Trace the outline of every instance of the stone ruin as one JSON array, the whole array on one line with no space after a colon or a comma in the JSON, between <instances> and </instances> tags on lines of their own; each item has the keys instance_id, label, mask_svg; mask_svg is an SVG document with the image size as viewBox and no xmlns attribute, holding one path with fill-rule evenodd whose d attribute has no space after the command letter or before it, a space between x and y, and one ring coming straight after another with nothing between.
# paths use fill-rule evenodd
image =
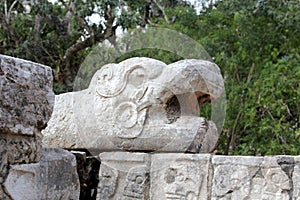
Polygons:
<instances>
[{"instance_id":1,"label":"stone ruin","mask_svg":"<svg viewBox=\"0 0 300 200\"><path fill-rule=\"evenodd\" d=\"M79 193L79 181L76 169L76 161L75 156L66 150L55 148L42 148L42 136L41 131L45 128L53 110L54 100L54 94L52 90L52 71L49 67L27 61L6 56L0 55L0 157L0 200L27 200L50 199L78 199Z\"/></svg>"},{"instance_id":2,"label":"stone ruin","mask_svg":"<svg viewBox=\"0 0 300 200\"><path fill-rule=\"evenodd\" d=\"M132 58L117 64L107 64L95 73L87 89L55 96L55 103L53 108L54 96L52 89L51 68L30 62L1 55L0 76L1 93L0 104L0 156L0 199L86 199L109 200L173 200L177 199L186 200L206 199L217 200L233 199L231 200L248 199L252 200L269 199L281 200L287 199L300 200L300 156L270 156L262 157L240 156L220 156L210 154L215 148L219 136L215 123L199 116L199 108L205 103L213 102L220 97L224 89L224 83L218 66L208 61L190 59L168 64L149 58Z\"/></svg>"}]
</instances>

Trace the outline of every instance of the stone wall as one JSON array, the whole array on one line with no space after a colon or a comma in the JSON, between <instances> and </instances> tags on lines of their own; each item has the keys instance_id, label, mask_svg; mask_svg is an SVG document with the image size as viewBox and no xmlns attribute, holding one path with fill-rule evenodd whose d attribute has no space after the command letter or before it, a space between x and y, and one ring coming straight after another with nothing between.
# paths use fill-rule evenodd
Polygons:
<instances>
[{"instance_id":1,"label":"stone wall","mask_svg":"<svg viewBox=\"0 0 300 200\"><path fill-rule=\"evenodd\" d=\"M299 174L300 160L300 156L293 157L289 156L258 157L246 156L219 156L207 154L188 154L168 153L154 154L119 152L106 152L99 155L102 162L99 170L98 200L128 199L153 200L169 200L173 199L196 200L238 200L242 199L257 200L299 200L300 182Z\"/></svg>"},{"instance_id":2,"label":"stone wall","mask_svg":"<svg viewBox=\"0 0 300 200\"><path fill-rule=\"evenodd\" d=\"M0 153L1 157L0 162L0 184L3 184L7 176L10 164L32 163L40 161L41 155L41 131L46 125L51 115L54 102L54 95L52 89L52 73L51 68L38 64L27 61L6 56L0 55L0 133ZM2 185L0 188L0 195L5 196Z\"/></svg>"},{"instance_id":3,"label":"stone wall","mask_svg":"<svg viewBox=\"0 0 300 200\"><path fill-rule=\"evenodd\" d=\"M54 94L52 90L52 71L50 67L24 60L2 55L0 55L0 200L28 200L51 199L78 199L79 195L79 181L76 169L76 163L75 156L68 152L60 149L46 149L42 150L42 136L41 131L46 127L47 123L51 116L54 104Z\"/></svg>"}]
</instances>

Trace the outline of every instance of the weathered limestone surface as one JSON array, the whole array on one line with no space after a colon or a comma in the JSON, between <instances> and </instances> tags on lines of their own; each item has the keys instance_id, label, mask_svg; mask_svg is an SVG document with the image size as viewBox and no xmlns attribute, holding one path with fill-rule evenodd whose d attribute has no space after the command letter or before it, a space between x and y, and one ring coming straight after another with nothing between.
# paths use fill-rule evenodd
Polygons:
<instances>
[{"instance_id":1,"label":"weathered limestone surface","mask_svg":"<svg viewBox=\"0 0 300 200\"><path fill-rule=\"evenodd\" d=\"M4 184L4 187L8 194L15 200L40 200L44 199L53 200L63 199L74 200L79 199L79 194L80 190L79 181L76 169L76 160L74 155L65 150L52 148L44 148L42 158L38 163L28 164L11 165L8 176Z\"/></svg>"},{"instance_id":2,"label":"weathered limestone surface","mask_svg":"<svg viewBox=\"0 0 300 200\"><path fill-rule=\"evenodd\" d=\"M3 184L8 173L9 166L10 164L39 162L41 155L41 130L46 127L47 122L51 115L54 102L54 94L52 90L52 71L49 67L28 61L7 56L0 55L0 199L9 199L9 195L6 195L2 185Z\"/></svg>"},{"instance_id":3,"label":"weathered limestone surface","mask_svg":"<svg viewBox=\"0 0 300 200\"><path fill-rule=\"evenodd\" d=\"M179 199L190 200L238 200L242 199L257 200L299 200L299 188L300 178L299 174L300 164L300 156L295 157L291 156L256 157L250 156L216 156L208 154L158 153L152 154L121 152L108 152L100 154L100 158L102 161L99 174L98 199L118 199L163 200ZM151 161L151 165L147 164Z\"/></svg>"},{"instance_id":4,"label":"weathered limestone surface","mask_svg":"<svg viewBox=\"0 0 300 200\"><path fill-rule=\"evenodd\" d=\"M214 147L218 138L218 133L214 123L198 116L199 106L209 101L213 101L220 97L224 89L224 83L218 66L208 61L188 59L168 65L160 61L148 58L132 58L117 64L107 64L95 73L88 89L82 91L64 94L56 96L54 111L47 127L43 132L44 136L44 144L51 146L56 146L64 148L82 148L106 150L125 150L182 152L186 151L195 152L210 152Z\"/></svg>"},{"instance_id":5,"label":"weathered limestone surface","mask_svg":"<svg viewBox=\"0 0 300 200\"><path fill-rule=\"evenodd\" d=\"M31 163L39 161L41 156L41 140L40 136L36 137L24 137L9 135L10 136L4 135L3 136L0 132L0 184L2 184L8 171L9 165L9 164L22 163Z\"/></svg>"},{"instance_id":6,"label":"weathered limestone surface","mask_svg":"<svg viewBox=\"0 0 300 200\"><path fill-rule=\"evenodd\" d=\"M295 167L295 157L287 156L261 157L236 157L214 156L212 159L213 170L212 194L212 200L218 199L219 200L231 199L235 200L242 199L262 199L283 200L296 199L300 197L293 198L293 191L297 192L298 189L293 187L293 181L295 185L299 181L299 177L297 173L295 173L294 169L298 169L299 165Z\"/></svg>"},{"instance_id":7,"label":"weathered limestone surface","mask_svg":"<svg viewBox=\"0 0 300 200\"><path fill-rule=\"evenodd\" d=\"M149 178L150 170L150 155L143 153L114 152L108 153L100 153L101 164L99 174L99 182L97 192L97 200L113 200L117 199L124 200L129 200L133 199L140 200L145 200L150 199L149 196L150 176Z\"/></svg>"},{"instance_id":8,"label":"weathered limestone surface","mask_svg":"<svg viewBox=\"0 0 300 200\"><path fill-rule=\"evenodd\" d=\"M51 116L54 100L54 94L52 90L52 73L51 68L36 63L6 56L0 55L0 90L1 88L0 97L0 134L12 134L28 136L34 136L39 134L41 130L45 128L47 122Z\"/></svg>"},{"instance_id":9,"label":"weathered limestone surface","mask_svg":"<svg viewBox=\"0 0 300 200\"><path fill-rule=\"evenodd\" d=\"M294 158L295 162L295 165L292 178L293 188L293 200L300 200L300 156L298 156Z\"/></svg>"},{"instance_id":10,"label":"weathered limestone surface","mask_svg":"<svg viewBox=\"0 0 300 200\"><path fill-rule=\"evenodd\" d=\"M156 154L151 156L151 184L150 199L157 200L184 199L188 199L207 200L209 196L209 184L208 186L209 175L210 155L206 154Z\"/></svg>"}]
</instances>

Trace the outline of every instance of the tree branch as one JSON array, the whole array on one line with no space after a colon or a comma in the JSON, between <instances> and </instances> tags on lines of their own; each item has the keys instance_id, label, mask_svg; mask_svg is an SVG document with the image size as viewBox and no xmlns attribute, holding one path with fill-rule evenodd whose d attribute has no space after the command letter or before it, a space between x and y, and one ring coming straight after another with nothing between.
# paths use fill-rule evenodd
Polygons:
<instances>
[{"instance_id":1,"label":"tree branch","mask_svg":"<svg viewBox=\"0 0 300 200\"><path fill-rule=\"evenodd\" d=\"M41 32L40 30L42 18L39 14L36 14L35 17L34 33L34 40L36 44L39 42L40 38L40 32Z\"/></svg>"},{"instance_id":2,"label":"tree branch","mask_svg":"<svg viewBox=\"0 0 300 200\"><path fill-rule=\"evenodd\" d=\"M13 29L12 28L7 22L4 15L2 15L4 14L0 12L0 22L2 25L4 29L5 30L6 30L10 38L13 43L17 44L19 40L18 38L15 34Z\"/></svg>"},{"instance_id":3,"label":"tree branch","mask_svg":"<svg viewBox=\"0 0 300 200\"><path fill-rule=\"evenodd\" d=\"M94 35L94 32L89 27L83 19L74 12L75 4L75 2L71 2L70 6L67 6L65 2L63 0L59 0L64 6L68 11L69 12L74 16L76 21L81 27L87 31L92 39L93 39ZM67 14L68 16L68 13Z\"/></svg>"},{"instance_id":4,"label":"tree branch","mask_svg":"<svg viewBox=\"0 0 300 200\"><path fill-rule=\"evenodd\" d=\"M19 1L15 0L10 7L7 13L7 10L6 13L6 21L9 25L10 16L13 8L16 4L16 3Z\"/></svg>"},{"instance_id":5,"label":"tree branch","mask_svg":"<svg viewBox=\"0 0 300 200\"><path fill-rule=\"evenodd\" d=\"M76 0L72 0L70 3L70 5L68 9L68 11L65 17L64 22L64 23L66 27L68 35L70 32L70 27L71 29L70 25L70 21L72 14L71 9L74 13Z\"/></svg>"},{"instance_id":6,"label":"tree branch","mask_svg":"<svg viewBox=\"0 0 300 200\"><path fill-rule=\"evenodd\" d=\"M72 81L72 72L70 64L71 58L78 52L92 46L97 42L101 43L102 42L106 39L110 39L114 37L115 35L115 31L117 27L117 25L113 26L114 21L115 17L112 14L112 10L108 6L105 18L107 20L106 24L106 28L104 32L100 31L94 35L94 33L90 34L90 36L82 40L83 39L78 39L76 43L71 46L67 49L63 58L62 65L62 69L67 77L65 79L67 85L71 85ZM81 24L82 27L87 30L90 30L85 23L82 23L81 17L77 16L72 10L70 11L75 17L77 22Z\"/></svg>"},{"instance_id":7,"label":"tree branch","mask_svg":"<svg viewBox=\"0 0 300 200\"><path fill-rule=\"evenodd\" d=\"M167 15L166 15L164 7L160 5L157 1L158 0L153 0L153 1L162 12L162 13L167 24L170 24L170 21Z\"/></svg>"}]
</instances>

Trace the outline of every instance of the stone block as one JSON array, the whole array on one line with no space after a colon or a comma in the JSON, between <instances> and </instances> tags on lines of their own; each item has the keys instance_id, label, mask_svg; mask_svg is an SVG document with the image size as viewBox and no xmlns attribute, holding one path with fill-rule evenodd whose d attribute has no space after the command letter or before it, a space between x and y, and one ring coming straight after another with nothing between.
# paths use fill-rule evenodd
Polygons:
<instances>
[{"instance_id":1,"label":"stone block","mask_svg":"<svg viewBox=\"0 0 300 200\"><path fill-rule=\"evenodd\" d=\"M294 192L293 190L293 198L291 199L296 200L300 200L300 156L296 156L295 159L295 166L293 172L292 179Z\"/></svg>"},{"instance_id":2,"label":"stone block","mask_svg":"<svg viewBox=\"0 0 300 200\"><path fill-rule=\"evenodd\" d=\"M52 71L50 67L24 60L2 55L0 55L0 157L0 184L3 183L7 175L10 164L39 162L41 155L41 130L46 127L46 125L51 115L54 103L54 94L52 90Z\"/></svg>"},{"instance_id":3,"label":"stone block","mask_svg":"<svg viewBox=\"0 0 300 200\"><path fill-rule=\"evenodd\" d=\"M40 160L41 156L41 138L39 137L23 137L11 135L7 136L8 135L1 135L0 133L0 184L2 184L8 172L9 166L9 164L22 163L30 163L37 162Z\"/></svg>"},{"instance_id":4,"label":"stone block","mask_svg":"<svg viewBox=\"0 0 300 200\"><path fill-rule=\"evenodd\" d=\"M234 200L247 199L264 199L285 200L292 199L293 191L292 176L294 168L294 158L289 156L259 157L250 157L235 156L231 157L221 156L214 156L212 160L213 171L212 188L212 200L221 200L230 199Z\"/></svg>"},{"instance_id":5,"label":"stone block","mask_svg":"<svg viewBox=\"0 0 300 200\"><path fill-rule=\"evenodd\" d=\"M52 72L51 68L43 65L24 60L2 55L0 55L0 130L0 134L10 134L32 136L39 133L43 129L44 129L51 115L54 103L54 94L52 90Z\"/></svg>"},{"instance_id":6,"label":"stone block","mask_svg":"<svg viewBox=\"0 0 300 200\"><path fill-rule=\"evenodd\" d=\"M209 199L210 191L209 179L210 179L209 169L210 167L210 155L206 154L175 154L170 153L166 154L156 154L152 155L151 160L151 183L150 200L169 200L178 199L205 200Z\"/></svg>"},{"instance_id":7,"label":"stone block","mask_svg":"<svg viewBox=\"0 0 300 200\"><path fill-rule=\"evenodd\" d=\"M149 198L150 176L149 178L150 168L150 155L143 153L116 152L115 152L108 152L102 153L100 155L101 164L99 174L99 182L97 192L97 200L148 200Z\"/></svg>"},{"instance_id":8,"label":"stone block","mask_svg":"<svg viewBox=\"0 0 300 200\"><path fill-rule=\"evenodd\" d=\"M74 155L65 150L50 148L44 148L40 162L31 164L21 164L11 165L8 176L4 183L4 187L7 194L14 200L36 200L47 199L51 200L64 199L76 200L79 199L79 194L80 190L79 181L76 169L76 160Z\"/></svg>"},{"instance_id":9,"label":"stone block","mask_svg":"<svg viewBox=\"0 0 300 200\"><path fill-rule=\"evenodd\" d=\"M198 116L200 106L207 102L214 101L220 97L224 89L224 83L219 69L217 65L208 61L189 59L167 65L160 61L148 58L131 58L116 64L109 64L104 66L96 72L92 79L88 89L56 96L54 111L47 127L43 132L45 145L56 146L64 148L83 148L104 150L115 150L171 152L208 152L213 150L218 139L218 132L215 124Z\"/></svg>"}]
</instances>

